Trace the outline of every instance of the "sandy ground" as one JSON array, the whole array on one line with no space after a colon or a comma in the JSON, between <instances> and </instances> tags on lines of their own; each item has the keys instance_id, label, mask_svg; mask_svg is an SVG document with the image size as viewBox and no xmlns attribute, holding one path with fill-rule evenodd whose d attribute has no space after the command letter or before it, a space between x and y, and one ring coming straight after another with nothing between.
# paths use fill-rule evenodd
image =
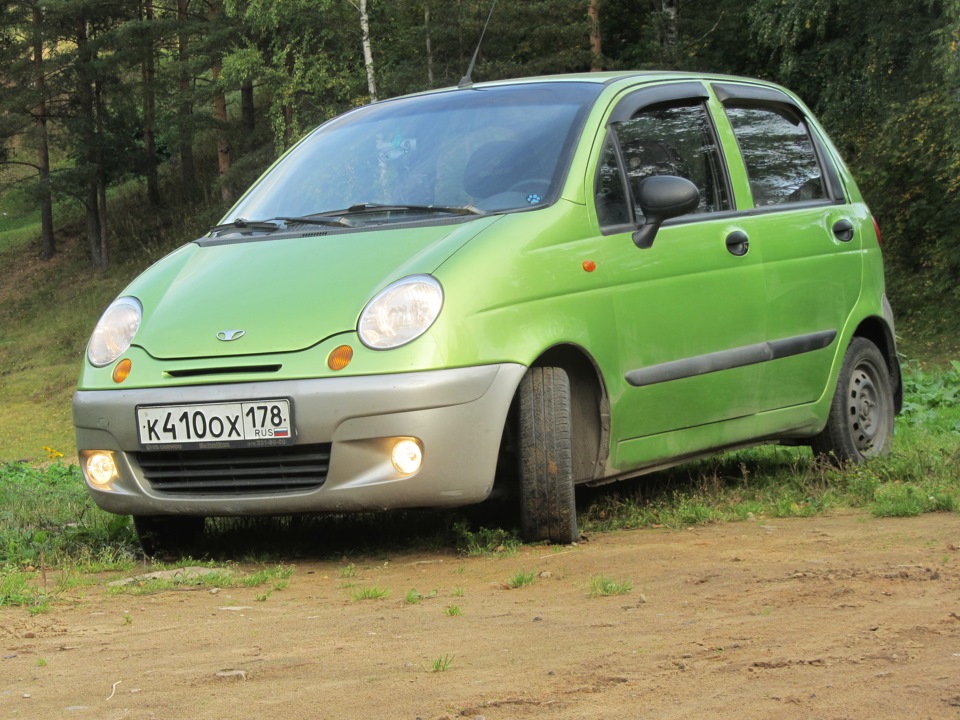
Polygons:
<instances>
[{"instance_id":1,"label":"sandy ground","mask_svg":"<svg viewBox=\"0 0 960 720\"><path fill-rule=\"evenodd\" d=\"M108 595L104 582L71 593L49 613L34 617L20 608L0 608L0 718L213 718L486 718L960 718L960 514L938 514L909 519L879 519L853 514L811 519L762 521L674 531L663 529L604 534L567 548L527 547L512 556L461 559L449 553L390 555L388 560L355 558L356 577L341 578L343 562L297 561L288 587L258 600L269 588L172 590L148 596ZM634 583L627 594L591 598L591 578L598 575ZM390 589L385 600L353 600L344 583ZM508 590L506 582L519 571L538 573L534 585ZM403 597L411 587L430 597L409 605ZM440 658L451 662L445 671L432 671ZM456 604L461 615L446 614Z\"/></svg>"}]
</instances>

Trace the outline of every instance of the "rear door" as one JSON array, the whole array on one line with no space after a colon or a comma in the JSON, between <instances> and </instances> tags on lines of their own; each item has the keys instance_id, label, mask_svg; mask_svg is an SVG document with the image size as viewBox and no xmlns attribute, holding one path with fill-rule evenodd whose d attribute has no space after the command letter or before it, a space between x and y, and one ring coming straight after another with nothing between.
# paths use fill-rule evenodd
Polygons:
<instances>
[{"instance_id":1,"label":"rear door","mask_svg":"<svg viewBox=\"0 0 960 720\"><path fill-rule=\"evenodd\" d=\"M812 120L790 97L776 89L746 84L720 83L712 85L737 144L727 152L732 163L742 158L749 184L749 198L737 198L743 210L736 222L763 266L767 330L772 359L762 365L760 406L773 409L816 401L824 392L841 332L860 293L862 268L861 245L863 224L871 224L865 207L848 203L834 163Z\"/></svg>"}]
</instances>

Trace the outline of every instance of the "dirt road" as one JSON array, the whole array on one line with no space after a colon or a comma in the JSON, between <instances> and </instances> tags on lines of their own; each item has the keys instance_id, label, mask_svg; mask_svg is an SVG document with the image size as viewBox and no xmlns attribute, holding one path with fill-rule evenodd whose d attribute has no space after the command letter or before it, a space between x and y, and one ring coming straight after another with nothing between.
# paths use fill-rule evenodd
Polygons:
<instances>
[{"instance_id":1,"label":"dirt road","mask_svg":"<svg viewBox=\"0 0 960 720\"><path fill-rule=\"evenodd\" d=\"M960 514L941 514L909 519L876 519L856 514L798 520L774 520L682 530L648 530L605 534L568 548L528 547L508 557L459 558L452 554L394 555L389 560L354 558L356 576L344 579L341 562L298 561L288 587L263 598L265 588L176 590L148 596L108 595L104 583L70 592L70 601L36 617L19 608L0 608L0 718L308 719L313 718L653 718L960 718ZM591 578L599 575L634 584L626 594L590 597ZM374 586L391 591L385 599L353 600L350 592ZM534 584L509 590L505 585L519 572L537 573ZM412 587L427 597L412 605L403 598Z\"/></svg>"}]
</instances>

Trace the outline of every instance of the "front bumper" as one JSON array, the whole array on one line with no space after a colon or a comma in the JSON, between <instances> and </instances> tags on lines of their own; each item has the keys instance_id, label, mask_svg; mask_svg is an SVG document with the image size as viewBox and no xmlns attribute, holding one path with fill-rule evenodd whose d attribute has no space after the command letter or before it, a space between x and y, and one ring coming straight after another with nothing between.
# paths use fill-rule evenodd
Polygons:
<instances>
[{"instance_id":1,"label":"front bumper","mask_svg":"<svg viewBox=\"0 0 960 720\"><path fill-rule=\"evenodd\" d=\"M129 390L77 391L72 402L78 451L103 450L113 452L120 476L104 488L86 481L93 499L102 509L119 514L146 515L182 514L208 516L264 515L308 512L378 510L399 508L458 506L484 501L492 489L503 428L512 399L526 368L518 364L495 365L401 374ZM264 397L289 397L295 403L296 446L330 444L329 469L318 488L291 491L159 492L147 478L139 461L141 448L137 434L136 407L142 405L217 403ZM388 453L394 438L418 438L423 449L423 464L413 476L403 476L393 467Z\"/></svg>"}]
</instances>

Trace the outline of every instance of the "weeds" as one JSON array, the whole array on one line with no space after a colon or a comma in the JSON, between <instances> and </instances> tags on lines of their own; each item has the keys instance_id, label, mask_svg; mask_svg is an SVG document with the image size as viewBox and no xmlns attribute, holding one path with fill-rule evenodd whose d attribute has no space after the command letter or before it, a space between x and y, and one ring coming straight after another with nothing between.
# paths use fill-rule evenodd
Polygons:
<instances>
[{"instance_id":1,"label":"weeds","mask_svg":"<svg viewBox=\"0 0 960 720\"><path fill-rule=\"evenodd\" d=\"M446 671L452 667L454 656L450 655L445 655L434 660L431 667L431 672L442 672Z\"/></svg>"},{"instance_id":2,"label":"weeds","mask_svg":"<svg viewBox=\"0 0 960 720\"><path fill-rule=\"evenodd\" d=\"M619 581L615 581L602 575L596 575L591 578L590 593L591 597L596 597L626 594L630 592L633 586L631 581L627 579Z\"/></svg>"},{"instance_id":3,"label":"weeds","mask_svg":"<svg viewBox=\"0 0 960 720\"><path fill-rule=\"evenodd\" d=\"M385 588L380 588L376 586L370 586L372 587L356 588L350 593L353 600L357 601L377 599L384 599L389 594L389 590Z\"/></svg>"},{"instance_id":4,"label":"weeds","mask_svg":"<svg viewBox=\"0 0 960 720\"><path fill-rule=\"evenodd\" d=\"M526 586L531 585L535 582L536 576L534 572L530 572L518 571L507 581L506 586L510 589L514 589Z\"/></svg>"},{"instance_id":5,"label":"weeds","mask_svg":"<svg viewBox=\"0 0 960 720\"><path fill-rule=\"evenodd\" d=\"M274 567L268 567L249 574L241 574L231 568L211 566L207 572L199 572L165 573L157 577L145 576L141 578L133 578L131 582L109 588L110 593L116 595L148 595L160 592L192 587L213 588L250 588L271 585L273 589L267 593L285 588L293 571L292 567L279 565ZM196 566L196 561L183 561L181 565L188 562Z\"/></svg>"},{"instance_id":6,"label":"weeds","mask_svg":"<svg viewBox=\"0 0 960 720\"><path fill-rule=\"evenodd\" d=\"M475 531L471 531L466 521L461 521L454 524L453 531L458 548L468 556L513 555L517 553L521 544L520 540L515 531L510 531L498 528L491 529L482 527Z\"/></svg>"},{"instance_id":7,"label":"weeds","mask_svg":"<svg viewBox=\"0 0 960 720\"><path fill-rule=\"evenodd\" d=\"M422 600L436 597L438 593L436 589L425 595L412 588L405 594L404 601L408 604L417 604Z\"/></svg>"},{"instance_id":8,"label":"weeds","mask_svg":"<svg viewBox=\"0 0 960 720\"><path fill-rule=\"evenodd\" d=\"M451 604L444 609L444 614L448 616L454 617L462 615L462 610L460 606L455 604Z\"/></svg>"}]
</instances>

